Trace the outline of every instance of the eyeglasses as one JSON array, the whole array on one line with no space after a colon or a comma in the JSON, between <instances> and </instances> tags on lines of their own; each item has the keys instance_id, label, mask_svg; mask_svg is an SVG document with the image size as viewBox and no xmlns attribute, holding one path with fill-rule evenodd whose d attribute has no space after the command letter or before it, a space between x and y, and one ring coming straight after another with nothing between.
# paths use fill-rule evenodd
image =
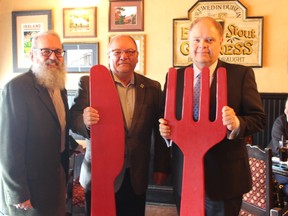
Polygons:
<instances>
[{"instance_id":1,"label":"eyeglasses","mask_svg":"<svg viewBox=\"0 0 288 216\"><path fill-rule=\"evenodd\" d=\"M57 57L63 57L65 53L65 50L59 49L54 50L47 48L36 48L33 50L40 50L40 51L42 55L42 56L46 57L50 57L53 52L54 52Z\"/></svg>"},{"instance_id":2,"label":"eyeglasses","mask_svg":"<svg viewBox=\"0 0 288 216\"><path fill-rule=\"evenodd\" d=\"M136 50L131 49L125 50L115 49L110 51L112 53L113 53L114 56L118 57L122 55L124 52L127 56L131 56L133 55L138 51Z\"/></svg>"}]
</instances>

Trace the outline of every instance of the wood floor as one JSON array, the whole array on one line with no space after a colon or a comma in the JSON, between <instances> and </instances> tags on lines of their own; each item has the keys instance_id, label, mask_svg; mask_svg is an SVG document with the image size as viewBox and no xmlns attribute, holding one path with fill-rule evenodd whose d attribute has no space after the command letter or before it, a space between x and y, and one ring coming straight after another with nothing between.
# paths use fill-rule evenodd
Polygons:
<instances>
[{"instance_id":1,"label":"wood floor","mask_svg":"<svg viewBox=\"0 0 288 216\"><path fill-rule=\"evenodd\" d=\"M146 205L146 211L145 216L178 216L178 214L175 205L168 204L163 204L157 205L153 203L154 204L150 204Z\"/></svg>"},{"instance_id":2,"label":"wood floor","mask_svg":"<svg viewBox=\"0 0 288 216\"><path fill-rule=\"evenodd\" d=\"M178 216L177 211L175 205L169 204L161 204L149 203L146 205L146 209L145 216ZM85 216L83 207L78 209L74 209L72 216Z\"/></svg>"}]
</instances>

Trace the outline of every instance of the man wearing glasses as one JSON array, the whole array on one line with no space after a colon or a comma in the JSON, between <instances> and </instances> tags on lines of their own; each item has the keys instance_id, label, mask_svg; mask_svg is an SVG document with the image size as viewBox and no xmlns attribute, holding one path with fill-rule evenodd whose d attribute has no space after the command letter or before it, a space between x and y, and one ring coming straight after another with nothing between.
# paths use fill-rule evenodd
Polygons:
<instances>
[{"instance_id":1,"label":"man wearing glasses","mask_svg":"<svg viewBox=\"0 0 288 216\"><path fill-rule=\"evenodd\" d=\"M156 184L160 184L164 182L169 171L169 150L161 138L159 132L158 118L161 113L161 90L160 83L147 78L134 72L135 67L138 61L138 55L137 46L133 38L127 35L119 35L112 38L108 48L108 57L109 65L119 96L125 122L125 154L124 165L121 173L116 179L114 184L117 216L144 216L145 210L146 191L148 183L148 175L150 156L150 151L152 136L153 138L155 152L154 157L154 180ZM71 107L72 127L73 132L80 134L87 139L87 144L85 157L81 167L80 180L81 185L85 188L86 204L86 215L90 216L91 190L91 157L90 139L89 128L101 119L101 113L90 107L89 88L89 77L85 76L80 79L78 92ZM107 136L113 136L113 134L107 134ZM110 162L113 163L113 157ZM111 109L113 113L113 107Z\"/></svg>"},{"instance_id":2,"label":"man wearing glasses","mask_svg":"<svg viewBox=\"0 0 288 216\"><path fill-rule=\"evenodd\" d=\"M38 33L32 40L32 48L30 53L32 65L29 71L18 76L7 83L2 92L0 123L0 150L1 154L0 161L0 196L1 200L0 205L0 214L20 216L22 215L29 216L61 216L65 215L66 209L66 179L69 161L68 145L73 149L77 147L77 143L68 135L68 111L67 97L65 87L65 81L66 73L63 56L64 52L59 36L53 31Z\"/></svg>"}]
</instances>

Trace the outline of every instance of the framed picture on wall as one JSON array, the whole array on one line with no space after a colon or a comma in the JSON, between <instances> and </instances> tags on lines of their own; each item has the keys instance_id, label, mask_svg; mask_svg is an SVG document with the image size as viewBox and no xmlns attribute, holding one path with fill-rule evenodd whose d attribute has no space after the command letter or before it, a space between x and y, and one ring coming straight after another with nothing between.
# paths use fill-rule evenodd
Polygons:
<instances>
[{"instance_id":1,"label":"framed picture on wall","mask_svg":"<svg viewBox=\"0 0 288 216\"><path fill-rule=\"evenodd\" d=\"M140 74L145 75L145 35L143 34L128 34L133 37L137 45L138 51L139 53L138 58L138 62L135 68L135 72L139 73ZM110 41L115 35L110 35L109 40Z\"/></svg>"},{"instance_id":2,"label":"framed picture on wall","mask_svg":"<svg viewBox=\"0 0 288 216\"><path fill-rule=\"evenodd\" d=\"M89 37L96 37L96 7L90 7L86 8L63 8L63 37L66 38L77 38L82 37L80 38Z\"/></svg>"},{"instance_id":3,"label":"framed picture on wall","mask_svg":"<svg viewBox=\"0 0 288 216\"><path fill-rule=\"evenodd\" d=\"M24 72L28 70L31 65L30 51L32 44L32 39L34 35L40 32L50 30L52 29L52 10L37 10L33 11L12 11L12 25L13 59L13 72Z\"/></svg>"},{"instance_id":4,"label":"framed picture on wall","mask_svg":"<svg viewBox=\"0 0 288 216\"><path fill-rule=\"evenodd\" d=\"M65 50L65 54L64 56L67 68L67 72L82 73L88 73L89 72L91 67L97 64L98 64L98 43L63 43L63 49Z\"/></svg>"},{"instance_id":5,"label":"framed picture on wall","mask_svg":"<svg viewBox=\"0 0 288 216\"><path fill-rule=\"evenodd\" d=\"M109 30L110 32L117 31L143 31L144 29L144 12L143 1L110 1L109 12Z\"/></svg>"}]
</instances>

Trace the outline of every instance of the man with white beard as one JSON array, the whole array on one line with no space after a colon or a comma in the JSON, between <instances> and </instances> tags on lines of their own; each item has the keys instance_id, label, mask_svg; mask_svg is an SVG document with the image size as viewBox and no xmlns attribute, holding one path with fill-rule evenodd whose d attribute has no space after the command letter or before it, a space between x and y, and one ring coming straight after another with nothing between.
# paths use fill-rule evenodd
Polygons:
<instances>
[{"instance_id":1,"label":"man with white beard","mask_svg":"<svg viewBox=\"0 0 288 216\"><path fill-rule=\"evenodd\" d=\"M66 183L69 161L69 146L71 150L76 148L77 144L68 132L69 126L69 117L65 81L66 73L63 56L65 52L62 48L62 44L59 35L52 31L48 31L37 34L33 39L30 53L32 65L29 71L18 76L7 83L2 92L0 116L0 150L1 154L0 161L0 215L25 216L64 216L66 211Z\"/></svg>"}]
</instances>

